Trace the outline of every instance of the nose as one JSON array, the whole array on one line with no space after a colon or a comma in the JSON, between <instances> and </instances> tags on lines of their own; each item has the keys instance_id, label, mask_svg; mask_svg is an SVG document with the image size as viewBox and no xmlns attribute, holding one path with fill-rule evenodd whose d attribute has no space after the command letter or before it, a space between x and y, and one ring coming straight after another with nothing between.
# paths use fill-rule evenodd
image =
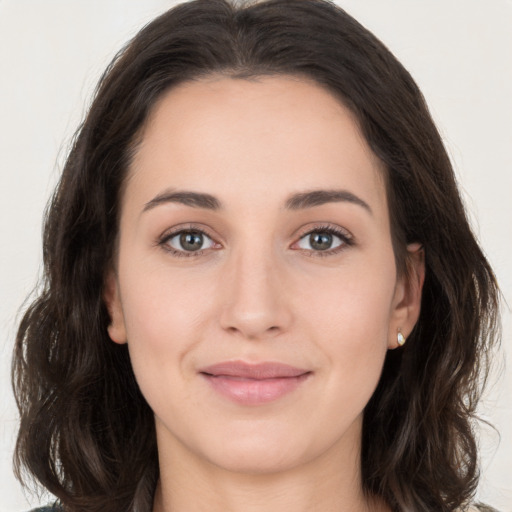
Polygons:
<instances>
[{"instance_id":1,"label":"nose","mask_svg":"<svg viewBox=\"0 0 512 512\"><path fill-rule=\"evenodd\" d=\"M293 318L288 304L285 277L277 264L269 256L245 253L235 258L229 264L229 269L223 277L222 309L220 317L221 326L224 330L251 340L272 338L286 331L290 325Z\"/></svg>"}]
</instances>

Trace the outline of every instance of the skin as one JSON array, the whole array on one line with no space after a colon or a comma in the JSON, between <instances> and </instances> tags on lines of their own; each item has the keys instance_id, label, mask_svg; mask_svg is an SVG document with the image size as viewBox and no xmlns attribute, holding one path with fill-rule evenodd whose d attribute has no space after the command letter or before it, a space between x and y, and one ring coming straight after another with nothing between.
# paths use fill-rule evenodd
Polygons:
<instances>
[{"instance_id":1,"label":"skin","mask_svg":"<svg viewBox=\"0 0 512 512\"><path fill-rule=\"evenodd\" d=\"M121 208L118 260L107 281L105 296L111 317L109 335L115 343L127 343L136 378L155 415L161 474L154 511L350 511L387 510L385 504L362 495L359 462L363 411L377 384L387 350L396 348L398 328L407 337L418 318L424 270L422 251L416 244L407 247L410 274L397 276L382 166L367 145L351 112L323 88L307 80L284 76L244 80L215 76L175 87L158 102L144 130L141 143L130 168ZM297 389L275 401L255 406L240 405L215 392L197 371L204 366L235 359L251 363L273 361L307 369L312 374ZM293 210L284 207L291 195L320 189L350 192L369 207L345 199ZM184 258L168 250L184 250L177 235L169 239L169 230L190 230L191 225L206 232L203 251ZM216 211L164 200L161 196L178 190L214 195L223 206ZM324 234L326 226L341 230L343 236L333 235L333 251L316 251L307 232Z\"/></svg>"}]
</instances>

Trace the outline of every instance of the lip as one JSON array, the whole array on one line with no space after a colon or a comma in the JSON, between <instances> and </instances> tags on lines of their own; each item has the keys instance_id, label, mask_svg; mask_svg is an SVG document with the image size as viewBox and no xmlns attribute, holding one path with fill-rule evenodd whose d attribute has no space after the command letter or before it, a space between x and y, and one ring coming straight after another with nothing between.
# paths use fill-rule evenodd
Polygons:
<instances>
[{"instance_id":1,"label":"lip","mask_svg":"<svg viewBox=\"0 0 512 512\"><path fill-rule=\"evenodd\" d=\"M300 386L312 373L311 371L276 362L267 362L255 364L250 364L240 361L226 361L200 369L199 373L210 385L216 392L241 405L258 405L274 401L292 392Z\"/></svg>"}]
</instances>

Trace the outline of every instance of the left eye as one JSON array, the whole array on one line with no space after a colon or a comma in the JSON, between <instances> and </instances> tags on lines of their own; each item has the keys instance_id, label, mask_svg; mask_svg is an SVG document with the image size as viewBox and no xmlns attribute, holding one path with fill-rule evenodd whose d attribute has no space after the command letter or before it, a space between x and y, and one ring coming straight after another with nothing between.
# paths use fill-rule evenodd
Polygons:
<instances>
[{"instance_id":1,"label":"left eye","mask_svg":"<svg viewBox=\"0 0 512 512\"><path fill-rule=\"evenodd\" d=\"M165 242L168 245L174 250L184 252L194 252L206 249L211 249L214 245L214 241L203 232L191 230L181 231L169 237Z\"/></svg>"},{"instance_id":2,"label":"left eye","mask_svg":"<svg viewBox=\"0 0 512 512\"><path fill-rule=\"evenodd\" d=\"M297 245L301 249L317 251L325 251L334 249L339 247L346 242L342 237L330 231L322 230L316 230L318 231L313 231L303 236L299 241Z\"/></svg>"}]
</instances>

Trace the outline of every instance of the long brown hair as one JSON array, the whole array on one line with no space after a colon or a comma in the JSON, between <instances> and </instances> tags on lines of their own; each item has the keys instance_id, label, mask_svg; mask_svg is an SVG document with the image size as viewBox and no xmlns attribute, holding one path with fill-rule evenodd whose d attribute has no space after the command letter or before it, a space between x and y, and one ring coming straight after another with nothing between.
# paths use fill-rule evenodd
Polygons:
<instances>
[{"instance_id":1,"label":"long brown hair","mask_svg":"<svg viewBox=\"0 0 512 512\"><path fill-rule=\"evenodd\" d=\"M470 501L478 481L477 453L473 429L475 409L487 372L489 351L496 338L498 292L494 276L469 227L447 154L416 83L383 44L340 8L325 0L269 0L238 7L225 0L196 0L175 7L149 24L121 51L104 73L85 121L77 133L58 186L48 207L44 235L44 280L42 290L27 309L18 331L13 367L13 382L21 419L14 464L19 478L25 469L70 511L150 511L159 470L153 415L135 381L126 346L112 343L107 335L108 315L102 296L104 277L114 255L122 183L146 118L159 97L176 84L215 73L237 78L277 74L309 77L332 92L353 111L372 150L385 165L393 241L398 268L405 271L406 243L421 242L426 254L426 273L420 318L405 347L388 352L379 384L364 413L362 461L363 488L368 494L381 496L394 511L450 511Z\"/></svg>"}]
</instances>

